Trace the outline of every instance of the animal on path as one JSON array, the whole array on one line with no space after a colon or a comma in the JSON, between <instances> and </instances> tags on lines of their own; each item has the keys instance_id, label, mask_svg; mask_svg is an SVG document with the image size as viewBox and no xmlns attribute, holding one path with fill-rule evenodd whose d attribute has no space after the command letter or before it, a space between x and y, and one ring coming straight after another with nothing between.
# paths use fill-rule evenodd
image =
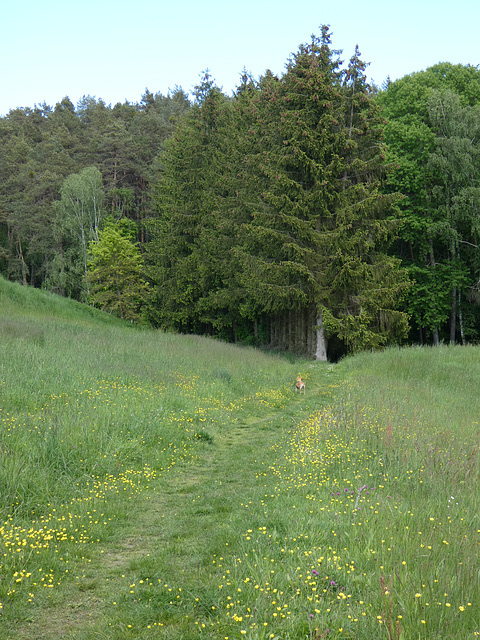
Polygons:
<instances>
[{"instance_id":1,"label":"animal on path","mask_svg":"<svg viewBox=\"0 0 480 640\"><path fill-rule=\"evenodd\" d=\"M302 388L305 395L305 383L301 377L299 376L296 381L295 392L298 390L300 391L300 395L302 392Z\"/></svg>"}]
</instances>

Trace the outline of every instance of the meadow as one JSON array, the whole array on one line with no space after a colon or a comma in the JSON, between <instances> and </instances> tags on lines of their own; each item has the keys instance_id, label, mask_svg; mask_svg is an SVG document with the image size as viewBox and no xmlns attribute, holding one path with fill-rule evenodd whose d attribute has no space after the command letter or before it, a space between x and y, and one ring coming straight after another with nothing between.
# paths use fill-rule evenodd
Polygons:
<instances>
[{"instance_id":1,"label":"meadow","mask_svg":"<svg viewBox=\"0 0 480 640\"><path fill-rule=\"evenodd\" d=\"M409 640L480 637L480 498L479 491L480 349L475 347L406 348L367 353L332 364L293 359L195 336L182 336L133 327L83 305L0 280L0 638L95 640L166 638L171 640L216 639L284 640L321 639ZM295 393L294 380L299 373L307 382L306 395Z\"/></svg>"}]
</instances>

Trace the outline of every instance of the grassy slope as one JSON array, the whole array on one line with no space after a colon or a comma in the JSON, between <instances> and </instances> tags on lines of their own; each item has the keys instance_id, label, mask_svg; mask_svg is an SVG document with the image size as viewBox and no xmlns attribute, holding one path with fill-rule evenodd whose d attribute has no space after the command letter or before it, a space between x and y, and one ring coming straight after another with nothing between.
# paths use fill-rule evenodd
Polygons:
<instances>
[{"instance_id":1,"label":"grassy slope","mask_svg":"<svg viewBox=\"0 0 480 640\"><path fill-rule=\"evenodd\" d=\"M471 638L479 631L478 521L477 396L478 349L421 349L395 350L348 359L334 366L284 359L203 339L137 330L80 305L0 281L0 400L2 463L0 481L4 511L0 638L253 638ZM306 396L294 395L291 382L300 371L308 379Z\"/></svg>"}]
</instances>

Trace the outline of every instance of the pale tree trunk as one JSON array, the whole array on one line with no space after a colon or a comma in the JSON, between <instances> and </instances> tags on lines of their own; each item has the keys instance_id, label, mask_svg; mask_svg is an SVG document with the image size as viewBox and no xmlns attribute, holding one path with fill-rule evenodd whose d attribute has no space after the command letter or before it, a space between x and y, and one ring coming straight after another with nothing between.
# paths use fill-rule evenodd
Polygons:
<instances>
[{"instance_id":1,"label":"pale tree trunk","mask_svg":"<svg viewBox=\"0 0 480 640\"><path fill-rule=\"evenodd\" d=\"M114 189L116 189L117 179L117 158L115 158L114 168L113 183ZM114 216L115 210L115 202L116 198L114 197L112 198L111 213L112 217Z\"/></svg>"},{"instance_id":2,"label":"pale tree trunk","mask_svg":"<svg viewBox=\"0 0 480 640\"><path fill-rule=\"evenodd\" d=\"M456 329L457 307L457 291L456 286L452 287L451 298L450 323L450 344L454 344L456 337Z\"/></svg>"},{"instance_id":3,"label":"pale tree trunk","mask_svg":"<svg viewBox=\"0 0 480 640\"><path fill-rule=\"evenodd\" d=\"M22 273L22 285L26 286L27 284L27 267L24 259L21 242L19 238L17 243L18 251L18 256L20 260Z\"/></svg>"},{"instance_id":4,"label":"pale tree trunk","mask_svg":"<svg viewBox=\"0 0 480 640\"><path fill-rule=\"evenodd\" d=\"M323 361L327 361L327 339L325 335L325 330L323 324L323 319L321 314L317 317L316 338L316 345L315 360Z\"/></svg>"},{"instance_id":5,"label":"pale tree trunk","mask_svg":"<svg viewBox=\"0 0 480 640\"><path fill-rule=\"evenodd\" d=\"M456 338L457 307L457 287L453 285L451 293L450 318L450 344L455 344ZM452 262L455 263L458 254L457 249L457 244L453 238L451 245ZM453 230L456 231L455 226L456 225L452 225Z\"/></svg>"},{"instance_id":6,"label":"pale tree trunk","mask_svg":"<svg viewBox=\"0 0 480 640\"><path fill-rule=\"evenodd\" d=\"M439 340L439 335L438 326L433 327L433 342L434 346L439 346L440 341ZM430 239L430 256L431 266L434 267L436 263L434 254L433 245L432 241Z\"/></svg>"}]
</instances>

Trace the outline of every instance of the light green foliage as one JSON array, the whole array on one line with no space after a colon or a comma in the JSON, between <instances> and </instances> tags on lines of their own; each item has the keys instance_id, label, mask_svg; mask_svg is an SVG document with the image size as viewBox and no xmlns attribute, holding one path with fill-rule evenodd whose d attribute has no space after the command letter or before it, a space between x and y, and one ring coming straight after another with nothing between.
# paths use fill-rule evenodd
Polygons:
<instances>
[{"instance_id":1,"label":"light green foliage","mask_svg":"<svg viewBox=\"0 0 480 640\"><path fill-rule=\"evenodd\" d=\"M99 170L94 166L90 166L77 173L68 176L64 181L61 188L61 200L54 203L53 230L54 238L60 250L52 255L47 271L47 284L49 289L65 294L75 295L85 302L88 296L87 267L89 242L98 239L98 233L105 215L105 211L103 207L104 197L102 178Z\"/></svg>"},{"instance_id":2,"label":"light green foliage","mask_svg":"<svg viewBox=\"0 0 480 640\"><path fill-rule=\"evenodd\" d=\"M134 241L135 225L123 219L120 223L108 222L104 229L98 233L98 240L89 244L90 260L88 264L88 281L90 285L90 301L96 306L121 318L138 322L142 319L141 310L148 293L148 284L143 277L143 258L138 246Z\"/></svg>"},{"instance_id":3,"label":"light green foliage","mask_svg":"<svg viewBox=\"0 0 480 640\"><path fill-rule=\"evenodd\" d=\"M83 247L87 245L90 239L98 240L98 233L102 219L102 208L104 197L101 174L97 167L92 166L84 169L77 174L73 174L67 177L62 185L61 192L62 211L66 219L66 226L71 228L81 241Z\"/></svg>"},{"instance_id":4,"label":"light green foliage","mask_svg":"<svg viewBox=\"0 0 480 640\"><path fill-rule=\"evenodd\" d=\"M475 336L478 312L475 293L478 279L478 244L477 237L478 203L478 105L480 101L480 73L473 67L443 63L393 82L377 97L387 119L386 140L390 150L388 157L395 167L389 181L391 189L397 189L404 195L400 205L402 225L397 250L415 283L407 300L407 307L421 342L433 339L436 344L442 338L464 341Z\"/></svg>"}]
</instances>

